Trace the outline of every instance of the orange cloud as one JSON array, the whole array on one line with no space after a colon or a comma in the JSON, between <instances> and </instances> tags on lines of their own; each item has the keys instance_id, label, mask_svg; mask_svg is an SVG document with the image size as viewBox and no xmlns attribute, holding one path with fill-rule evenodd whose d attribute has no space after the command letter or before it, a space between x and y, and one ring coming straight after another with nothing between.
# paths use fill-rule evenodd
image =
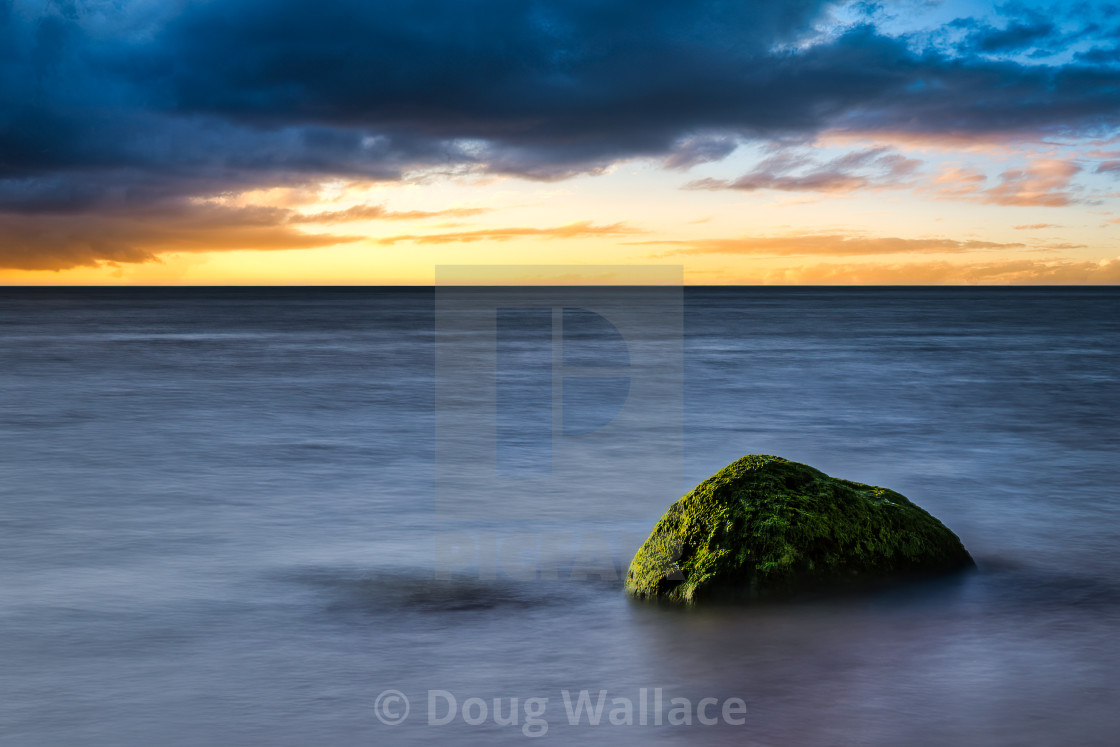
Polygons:
<instances>
[{"instance_id":1,"label":"orange cloud","mask_svg":"<svg viewBox=\"0 0 1120 747\"><path fill-rule=\"evenodd\" d=\"M358 241L362 236L308 233L285 225L290 213L284 208L261 207L233 207L209 203L189 203L131 212L66 215L0 215L0 267L25 270L58 270L109 263L137 263L155 260L160 253L242 250L274 250L316 248Z\"/></svg>"},{"instance_id":2,"label":"orange cloud","mask_svg":"<svg viewBox=\"0 0 1120 747\"><path fill-rule=\"evenodd\" d=\"M407 234L385 237L378 240L380 244L391 245L404 241L420 244L467 243L486 240L495 241L503 241L520 237L563 238L580 238L592 236L606 236L645 233L642 230L630 227L623 223L616 223L599 227L588 221L581 221L562 226L546 228L531 228L527 227L482 229L473 231L432 234Z\"/></svg>"},{"instance_id":3,"label":"orange cloud","mask_svg":"<svg viewBox=\"0 0 1120 747\"><path fill-rule=\"evenodd\" d=\"M971 263L934 262L837 264L829 263L791 267L764 273L756 277L737 281L769 284L816 285L1096 285L1120 285L1120 257L1096 262L1015 260Z\"/></svg>"},{"instance_id":4,"label":"orange cloud","mask_svg":"<svg viewBox=\"0 0 1120 747\"><path fill-rule=\"evenodd\" d=\"M809 234L779 237L753 237L672 241L630 242L639 245L673 245L681 247L663 252L657 256L717 254L742 254L784 256L814 255L849 256L921 253L963 253L979 250L1002 249L1017 249L1026 246L1021 243L1003 243L970 240L964 241L940 238L920 239L908 239L893 237L872 238L834 234Z\"/></svg>"},{"instance_id":5,"label":"orange cloud","mask_svg":"<svg viewBox=\"0 0 1120 747\"><path fill-rule=\"evenodd\" d=\"M0 267L24 270L59 270L110 263L138 263L155 261L160 253L244 250L272 250L318 248L363 240L365 236L307 232L297 227L306 224L334 224L365 220L421 220L434 217L479 215L490 210L483 208L456 208L432 211L391 211L382 205L359 205L343 210L307 214L285 207L234 204L218 200L189 200L137 210L65 215L39 214L0 214Z\"/></svg>"},{"instance_id":6,"label":"orange cloud","mask_svg":"<svg viewBox=\"0 0 1120 747\"><path fill-rule=\"evenodd\" d=\"M1054 224L1048 223L1038 223L1036 224L1027 224L1014 226L1014 230L1033 230L1057 227L1061 227Z\"/></svg>"}]
</instances>

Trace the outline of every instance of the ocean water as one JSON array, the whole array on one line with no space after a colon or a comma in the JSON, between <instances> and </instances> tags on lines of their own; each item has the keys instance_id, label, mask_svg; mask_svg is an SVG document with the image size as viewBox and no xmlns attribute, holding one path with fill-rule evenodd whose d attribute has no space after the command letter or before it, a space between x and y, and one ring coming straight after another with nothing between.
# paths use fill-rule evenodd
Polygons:
<instances>
[{"instance_id":1,"label":"ocean water","mask_svg":"<svg viewBox=\"0 0 1120 747\"><path fill-rule=\"evenodd\" d=\"M682 379L666 378L665 421L648 404L635 429L648 445L645 458L600 445L579 454L595 482L575 476L537 504L541 521L513 520L508 496L463 485L472 513L452 520L441 510L437 428L437 320L432 289L2 289L0 300L0 740L5 745L477 745L520 743L543 731L543 743L641 745L1112 745L1120 729L1120 292L1110 288L931 289L691 288L683 290ZM692 485L744 453L775 453L839 476L898 489L956 531L979 563L979 571L944 582L851 597L689 610L633 602L622 593L620 573L661 511ZM507 312L501 330L497 435L512 480L539 468L556 432L535 396L551 385L541 317ZM616 347L597 389L570 403L573 434L595 431L624 387L614 331L588 322L577 337L589 346L572 364L594 367L596 340ZM599 724L569 722L563 692L575 701L582 689L607 703ZM693 724L670 725L647 711L655 695L687 701ZM648 482L634 508L608 499L668 465L675 477ZM608 712L629 700L635 707L631 724L611 725ZM494 698L507 717L515 697L518 725L495 723ZM743 717L722 718L722 706L738 697ZM448 530L461 546L440 556ZM527 698L548 699L534 718Z\"/></svg>"}]
</instances>

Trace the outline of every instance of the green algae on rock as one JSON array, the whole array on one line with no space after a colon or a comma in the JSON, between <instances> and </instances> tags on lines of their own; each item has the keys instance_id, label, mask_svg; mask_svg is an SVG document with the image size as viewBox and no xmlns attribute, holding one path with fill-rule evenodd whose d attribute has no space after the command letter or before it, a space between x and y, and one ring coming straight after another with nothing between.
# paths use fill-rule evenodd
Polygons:
<instances>
[{"instance_id":1,"label":"green algae on rock","mask_svg":"<svg viewBox=\"0 0 1120 747\"><path fill-rule=\"evenodd\" d=\"M944 574L975 566L958 537L934 517L895 491L831 477L809 466L769 455L746 455L705 480L669 508L635 556L627 573L626 590L636 597L691 603L710 598L760 598L788 595L807 590L879 582L906 576Z\"/></svg>"}]
</instances>

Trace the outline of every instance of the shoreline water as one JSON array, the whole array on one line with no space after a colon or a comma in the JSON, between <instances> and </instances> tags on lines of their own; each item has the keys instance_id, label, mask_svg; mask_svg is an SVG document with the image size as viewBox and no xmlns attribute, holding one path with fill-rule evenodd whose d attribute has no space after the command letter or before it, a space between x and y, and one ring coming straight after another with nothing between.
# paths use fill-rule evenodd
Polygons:
<instances>
[{"instance_id":1,"label":"shoreline water","mask_svg":"<svg viewBox=\"0 0 1120 747\"><path fill-rule=\"evenodd\" d=\"M1118 726L1120 599L1120 502L1115 459L1120 443L1120 289L684 289L683 475L628 521L580 522L601 497L577 492L572 510L551 521L513 522L495 502L474 520L440 523L434 496L434 291L365 289L0 290L0 453L4 454L0 532L1 734L12 745L498 743L523 741L519 726L426 723L425 693L443 689L459 699L551 696L548 743L685 744L1109 744ZM751 452L776 453L848 479L893 488L931 512L961 537L981 568L952 584L850 599L685 611L632 602L610 576L670 503L731 459ZM569 726L559 692L626 697L657 686L677 698L744 700L746 724L704 728ZM432 532L443 530L490 537L524 563L494 564L494 574L435 579ZM375 718L374 701L386 689L397 689L414 702L408 721L389 727ZM562 571L582 557L578 580L517 574L542 562L548 532ZM558 541L562 532L599 534L583 553ZM507 539L535 535L537 552Z\"/></svg>"}]
</instances>

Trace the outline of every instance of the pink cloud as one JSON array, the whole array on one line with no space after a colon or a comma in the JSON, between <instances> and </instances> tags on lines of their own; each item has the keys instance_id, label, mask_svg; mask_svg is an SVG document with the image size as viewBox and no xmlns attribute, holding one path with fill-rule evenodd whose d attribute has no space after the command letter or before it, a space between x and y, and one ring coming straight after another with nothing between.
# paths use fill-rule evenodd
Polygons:
<instances>
[{"instance_id":1,"label":"pink cloud","mask_svg":"<svg viewBox=\"0 0 1120 747\"><path fill-rule=\"evenodd\" d=\"M988 177L978 170L959 167L949 167L944 169L932 179L925 191L944 199L967 199L1005 206L1060 207L1075 203L1077 199L1071 186L1072 178L1081 171L1081 167L1069 160L1059 159L1039 159L1020 169L1008 169L1001 173L997 184L988 187ZM1042 227L1046 224L1034 224L1034 227Z\"/></svg>"},{"instance_id":2,"label":"pink cloud","mask_svg":"<svg viewBox=\"0 0 1120 747\"><path fill-rule=\"evenodd\" d=\"M420 244L468 243L484 240L501 241L522 237L559 238L583 238L591 236L607 236L643 233L642 230L619 223L601 226L593 224L589 221L581 221L561 226L544 228L519 227L483 229L465 232L455 232L432 234L404 234L385 237L378 240L380 244L391 245L404 241Z\"/></svg>"},{"instance_id":3,"label":"pink cloud","mask_svg":"<svg viewBox=\"0 0 1120 747\"><path fill-rule=\"evenodd\" d=\"M1001 183L985 191L985 202L1002 205L1019 206L1059 207L1068 205L1076 200L1069 191L1071 180L1082 168L1071 161L1057 159L1045 159L1034 162L1024 169L1014 169L1003 172L1000 176Z\"/></svg>"}]
</instances>

